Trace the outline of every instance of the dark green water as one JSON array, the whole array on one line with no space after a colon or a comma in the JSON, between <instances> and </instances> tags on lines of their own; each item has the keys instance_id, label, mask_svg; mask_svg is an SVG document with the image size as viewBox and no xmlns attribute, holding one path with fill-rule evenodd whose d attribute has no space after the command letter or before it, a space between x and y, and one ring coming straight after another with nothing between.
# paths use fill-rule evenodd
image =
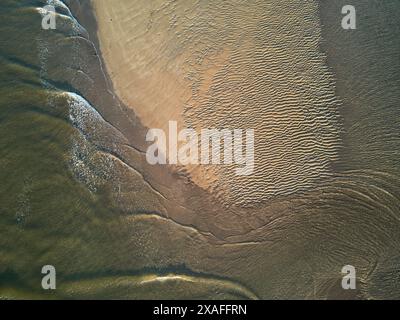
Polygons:
<instances>
[{"instance_id":1,"label":"dark green water","mask_svg":"<svg viewBox=\"0 0 400 320\"><path fill-rule=\"evenodd\" d=\"M3 0L0 9L1 28L0 57L0 117L1 121L0 176L0 236L0 295L21 298L43 293L39 286L42 266L50 263L58 266L60 279L70 274L105 268L102 262L112 252L112 248L107 248L111 235L100 221L109 221L107 207L98 195L102 192L91 193L76 177L71 169L74 164L71 155L74 139L80 139L79 131L70 124L70 104L66 96L59 95L65 90L75 90L71 84L71 75L77 72L75 50L70 48L80 46L79 41L72 45L65 39L73 34L71 20L65 19L62 30L55 33L41 29L41 17L34 7L43 6L43 1L13 1ZM63 44L68 48L63 51Z\"/></svg>"}]
</instances>

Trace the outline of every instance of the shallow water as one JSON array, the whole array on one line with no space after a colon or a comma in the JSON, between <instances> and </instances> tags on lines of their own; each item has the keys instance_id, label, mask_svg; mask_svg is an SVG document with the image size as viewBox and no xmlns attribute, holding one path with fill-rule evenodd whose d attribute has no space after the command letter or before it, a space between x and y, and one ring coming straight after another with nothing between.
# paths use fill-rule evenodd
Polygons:
<instances>
[{"instance_id":1,"label":"shallow water","mask_svg":"<svg viewBox=\"0 0 400 320\"><path fill-rule=\"evenodd\" d=\"M400 148L399 115L400 85L399 35L400 7L398 1L352 1L358 9L358 31L344 32L340 27L340 9L343 1L315 1L304 7L297 1L284 1L276 13L272 2L255 2L229 9L224 16L205 5L192 22L211 16L216 23L209 31L182 24L182 40L194 34L200 39L198 47L183 51L209 53L207 47L217 39L216 46L229 47L230 59L213 79L214 90L193 95L196 107L186 111L187 122L194 125L229 124L245 119L267 135L259 160L263 169L250 181L233 180L227 173L214 189L218 196L210 198L208 194L144 164L140 143L142 126L134 113L125 108L113 94L93 36L83 26L92 31L96 28L78 8L88 9L86 0L79 8L76 1L68 1L75 15L64 5L58 2L58 27L55 32L42 30L40 8L46 1L2 0L0 11L0 290L0 298L327 298L347 297L340 289L341 267L346 264L356 265L360 279L359 290L349 298L399 298L400 237L398 230L400 218L399 152ZM42 291L40 269L47 264L56 266L58 290ZM170 29L160 42L169 44L168 52L186 48L183 44L170 38ZM236 98L246 100L246 112L225 109L224 104L236 105ZM204 80L201 76L204 65L193 67L192 88ZM258 26L259 33L251 33L252 46L242 45L240 35ZM280 126L293 126L285 134L286 145L277 139ZM301 95L296 89L296 74L306 77ZM235 202L255 209L221 209ZM303 48L300 40L289 35L295 31L309 39ZM240 9L255 19L242 21ZM234 91L237 81L244 84L240 93ZM164 19L172 16L156 10ZM317 148L313 143L314 139L322 142ZM180 26L172 18L165 21ZM281 27L286 36L276 32ZM158 181L166 178L166 186Z\"/></svg>"}]
</instances>

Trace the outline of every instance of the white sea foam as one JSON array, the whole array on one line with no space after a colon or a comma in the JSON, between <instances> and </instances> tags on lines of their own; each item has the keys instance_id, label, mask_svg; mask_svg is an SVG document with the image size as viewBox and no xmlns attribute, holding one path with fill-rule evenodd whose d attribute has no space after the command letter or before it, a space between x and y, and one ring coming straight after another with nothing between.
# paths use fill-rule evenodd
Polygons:
<instances>
[{"instance_id":1,"label":"white sea foam","mask_svg":"<svg viewBox=\"0 0 400 320\"><path fill-rule=\"evenodd\" d=\"M87 34L87 32L85 28L81 25L73 15L70 9L62 2L58 0L47 0L46 5L49 6L53 6L55 9L57 17L61 19L66 19L71 21L72 29L74 35L82 35ZM48 11L44 8L46 7L37 7L36 10L38 11L42 18L44 18L48 13ZM67 14L63 14L58 11L57 12L57 8L62 8L65 12L66 10ZM56 27L57 29L57 24Z\"/></svg>"},{"instance_id":2,"label":"white sea foam","mask_svg":"<svg viewBox=\"0 0 400 320\"><path fill-rule=\"evenodd\" d=\"M70 92L63 92L62 96L66 97L69 105L69 119L74 127L80 131L72 135L72 141L70 157L70 166L77 179L86 184L91 192L96 192L99 186L109 179L111 175L113 164L113 160L105 153L98 153L95 145L90 142L89 137L97 137L98 133L103 129L101 128L108 125L97 111L97 110L91 106L89 102L78 94Z\"/></svg>"},{"instance_id":3,"label":"white sea foam","mask_svg":"<svg viewBox=\"0 0 400 320\"><path fill-rule=\"evenodd\" d=\"M69 108L68 113L69 121L77 130L71 137L71 147L69 157L69 165L71 170L79 181L83 183L93 192L110 177L113 164L113 160L107 153L97 151L102 137L106 135L113 141L124 141L123 137L113 126L106 122L96 109L85 99L77 93L61 91L50 82L48 66L54 64L53 60L59 61L60 58L57 43L50 40L55 30L42 30L36 40L40 70L39 75L42 86L48 91L46 104L50 109L55 107L56 100L62 99L67 101ZM82 56L81 37L86 37L87 32L78 22L72 14L69 8L62 2L58 0L47 0L46 5L55 6L57 17L56 29L60 31L66 32L66 40L68 36L70 42L72 33L72 41L68 45L69 51L65 55L72 67L82 68ZM37 10L43 19L48 13L47 9L38 7ZM74 80L67 77L65 80L74 85ZM114 145L111 141L107 146Z\"/></svg>"},{"instance_id":4,"label":"white sea foam","mask_svg":"<svg viewBox=\"0 0 400 320\"><path fill-rule=\"evenodd\" d=\"M69 92L65 92L64 95L67 95L69 104L70 104L69 117L73 125L83 132L90 132L95 133L97 128L101 125L100 123L104 121L101 115L97 111L96 109L91 106L89 102L79 95L75 93Z\"/></svg>"}]
</instances>

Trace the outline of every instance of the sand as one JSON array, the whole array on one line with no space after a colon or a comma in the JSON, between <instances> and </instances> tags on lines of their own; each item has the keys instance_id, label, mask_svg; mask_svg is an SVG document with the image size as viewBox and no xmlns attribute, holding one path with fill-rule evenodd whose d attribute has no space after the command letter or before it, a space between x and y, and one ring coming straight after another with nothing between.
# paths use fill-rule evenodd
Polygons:
<instances>
[{"instance_id":1,"label":"sand","mask_svg":"<svg viewBox=\"0 0 400 320\"><path fill-rule=\"evenodd\" d=\"M163 57L157 57L163 50L163 43L156 40L161 35L149 33L150 37L145 37L141 35L146 34L151 13L151 7L149 3L134 4L130 1L93 1L93 2L98 22L98 34L100 41L101 51L106 63L107 68L113 82L115 91L125 104L134 109L145 125L150 128L168 128L168 120L174 119L180 121L185 101L189 96L189 88L183 81L183 74L180 68L181 60L171 60L172 64L167 64Z\"/></svg>"},{"instance_id":2,"label":"sand","mask_svg":"<svg viewBox=\"0 0 400 320\"><path fill-rule=\"evenodd\" d=\"M2 5L3 27L0 31L5 42L2 69L2 146L2 210L0 225L0 298L123 299L209 298L318 299L342 298L387 299L400 298L396 279L400 245L399 222L400 179L398 155L399 145L399 73L398 0L374 1L354 0L360 23L355 33L340 30L340 7L346 0L320 1L325 48L316 49L321 41L316 2L294 1L252 1L250 8L237 1L223 5L216 0L212 5L186 2L197 9L184 11L176 0L175 14L167 6L153 12L152 25L166 19L178 33L166 41L169 45L186 39L185 74L191 86L190 108L185 105L180 120L192 126L255 126L259 136L257 158L262 165L250 179L231 178L229 169L213 168L222 178L211 182L224 204L259 204L255 209L222 208L202 190L180 177L165 179L166 167L148 166L133 142L124 139L137 136L126 127L140 128L131 111L117 104L106 84L95 48L83 37L74 37L72 26L52 33L31 26L41 20L32 4L14 0ZM336 84L336 94L343 99L345 130L341 136L344 144L334 178L327 184L323 177L332 172L321 164L335 159L336 132L341 124L334 116L338 104L331 92ZM40 294L38 290L38 271L47 263L54 265L62 278L54 294ZM342 267L350 263L357 268L357 290L341 290ZM332 78L320 51L328 52L330 65L336 76ZM141 116L144 121L156 121L164 109L160 109L149 117ZM152 67L168 64L147 63L148 74L158 74ZM44 80L52 81L57 90L39 85ZM167 50L153 52L160 59L167 58ZM301 187L313 188L310 192L297 193ZM131 24L130 13L120 27ZM68 85L75 92L61 94ZM80 166L71 171L71 160ZM76 96L80 92L90 105ZM311 181L321 176L321 184ZM181 41L174 49L184 48ZM180 24L186 15L188 24ZM156 177L167 187L162 188Z\"/></svg>"},{"instance_id":3,"label":"sand","mask_svg":"<svg viewBox=\"0 0 400 320\"><path fill-rule=\"evenodd\" d=\"M338 114L340 102L335 95L334 79L326 64L325 57L320 51L321 33L317 3L312 2L306 5L301 1L255 1L250 4L242 1L208 3L193 1L160 1L94 0L93 4L98 22L98 33L101 50L116 93L125 104L134 110L146 127L167 129L169 120L178 121L178 129L187 128L254 129L256 137L255 160L256 172L248 177L237 176L234 169L236 165L192 166L177 169L186 171L193 182L212 193L218 200L228 206L253 206L261 202L311 189L332 175L331 166L338 159L341 125Z\"/></svg>"}]
</instances>

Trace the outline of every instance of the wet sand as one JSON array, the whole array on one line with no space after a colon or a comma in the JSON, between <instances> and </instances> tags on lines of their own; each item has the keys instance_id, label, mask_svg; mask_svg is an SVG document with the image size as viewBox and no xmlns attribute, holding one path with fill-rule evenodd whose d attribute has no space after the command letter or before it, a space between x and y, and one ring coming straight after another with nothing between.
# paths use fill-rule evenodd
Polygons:
<instances>
[{"instance_id":1,"label":"wet sand","mask_svg":"<svg viewBox=\"0 0 400 320\"><path fill-rule=\"evenodd\" d=\"M340 27L341 7L346 1L177 1L149 2L132 1L125 15L118 13L120 33L139 22L147 21L144 28L130 29L125 41L133 35L139 45L138 63L128 58L130 71L141 70L139 87L147 92L142 99L158 106L152 118L142 105L125 104L114 94L117 89L110 76L113 63L102 58L97 39L97 24L87 1L75 0L53 1L57 7L57 31L41 30L40 2L9 0L0 7L0 31L3 42L1 61L1 147L0 298L126 299L248 299L399 298L398 273L400 250L399 93L400 62L398 58L400 15L398 0L355 0L359 24L356 32L344 32ZM167 166L149 166L144 157L146 127L143 122L159 121L164 99L181 111L181 121L192 127L225 127L255 125L261 145L257 174L248 180L230 179L228 169L214 168L206 180L214 189L200 187ZM57 268L57 290L42 292L40 270L47 263ZM342 267L349 263L357 269L357 290L342 290ZM182 110L176 101L186 95L178 89L189 83L191 99ZM179 79L184 74L184 81L173 84L165 79ZM178 95L176 99L167 94L169 89ZM150 84L159 86L153 96ZM113 1L117 11L120 2ZM208 180L219 174L217 181ZM333 148L340 141L340 149Z\"/></svg>"},{"instance_id":2,"label":"wet sand","mask_svg":"<svg viewBox=\"0 0 400 320\"><path fill-rule=\"evenodd\" d=\"M250 5L243 2L217 2L209 4L192 1L183 2L165 1L117 1L97 0L93 2L98 22L98 33L101 51L116 93L126 105L136 113L146 127L167 129L168 120L177 120L179 128L194 128L198 130L205 128L254 129L256 137L255 164L257 169L251 177L235 176L234 165L216 166L188 166L184 168L192 181L214 196L216 200L225 206L252 207L280 196L287 196L309 190L332 176L332 166L337 159L340 146L341 124L338 111L341 102L336 98L333 76L325 63L325 56L318 50L321 39L321 28L318 17L318 4L314 2L304 5L302 1L288 1L274 2L256 1Z\"/></svg>"},{"instance_id":3,"label":"wet sand","mask_svg":"<svg viewBox=\"0 0 400 320\"><path fill-rule=\"evenodd\" d=\"M185 182L187 177L171 175L166 167L150 167L132 152L122 157L125 162L137 168L160 191L161 207L154 212L137 211L138 198L146 196L148 190L131 190L138 181L126 168L121 172L126 181L119 186L124 190L113 202L125 213L122 228L127 235L125 245L128 253L120 257L124 261L136 253L140 258L133 266L141 271L153 265L163 271L158 277L163 278L171 265L185 265L189 270L174 269L171 278L176 274L192 272L200 279L202 273L235 280L237 289L242 283L259 297L326 298L343 297L340 285L340 268L350 261L358 266L360 277L371 280L359 284L360 289L349 298L380 296L378 278L390 287L390 279L384 277L395 263L398 238L396 216L398 209L390 196L400 194L395 174L385 162L392 161L387 150L384 154L387 160L378 166L379 156L358 158L363 161L349 161L356 150L349 148L339 154L337 146L366 133L339 118L338 113L345 114L342 101L349 101L345 89L353 83L345 77L346 70L340 70L341 53L333 60L327 59L324 52L334 53L340 41L336 30L337 20L329 20L330 4L307 7L306 18L302 15L285 16L290 27L280 26L280 37L271 31L283 20L269 21L265 26L256 14L257 27L266 29L265 36L255 32L260 42L254 56L254 43L235 43L237 34L207 34L202 38L176 21L183 17L179 8L159 7L155 4L119 2L111 8L106 2L95 0L105 12L97 15L99 42L107 70L116 92L128 110L132 110L146 126L162 127L169 117L175 117L189 127L232 126L251 123L267 138L262 143L260 163L265 165L251 181L233 180L226 171L211 171L210 178L219 173L219 180L203 185L204 190ZM215 21L205 14L205 21L189 10L184 11L190 21L197 21L193 27L215 30L207 21ZM179 53L182 43L166 34L164 22L178 28L177 39L191 39L183 44L186 49ZM296 11L292 1L281 5L279 14ZM221 41L224 49L213 51L207 43L212 35L218 40L210 42L216 48ZM379 263L383 247L391 263ZM232 29L237 22L237 16L231 14L227 22ZM321 46L330 35L338 44ZM357 115L359 105L355 104L346 111ZM200 9L201 14L213 12L208 7ZM190 99L186 100L186 87L190 86ZM255 209L243 209L248 203L255 205ZM366 79L361 79L359 91L365 86ZM139 29L129 29L140 21ZM343 84L337 85L336 72ZM173 107L161 107L168 101ZM238 207L226 209L220 204ZM178 10L176 16L168 10ZM245 101L255 102L255 108ZM140 287L131 289L134 294Z\"/></svg>"}]
</instances>

